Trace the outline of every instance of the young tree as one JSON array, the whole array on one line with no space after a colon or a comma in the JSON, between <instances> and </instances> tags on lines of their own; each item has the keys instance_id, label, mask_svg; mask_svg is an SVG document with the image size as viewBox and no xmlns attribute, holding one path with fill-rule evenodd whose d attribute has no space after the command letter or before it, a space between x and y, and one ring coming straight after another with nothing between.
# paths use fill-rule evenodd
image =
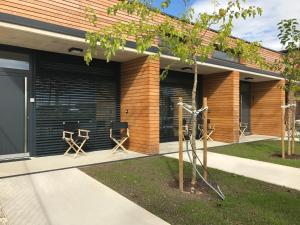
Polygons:
<instances>
[{"instance_id":1,"label":"young tree","mask_svg":"<svg viewBox=\"0 0 300 225\"><path fill-rule=\"evenodd\" d=\"M282 55L281 59L276 62L276 70L281 71L281 75L285 80L285 90L287 94L287 103L290 107L287 108L287 115L288 137L288 155L291 155L295 153L294 145L295 125L295 112L296 108L295 103L295 92L299 89L300 75L300 31L298 27L300 25L296 19L290 19L286 20L282 20L278 25L279 34L278 37L281 43L287 52ZM286 157L285 156L285 152L283 148L282 154L282 158Z\"/></svg>"},{"instance_id":2,"label":"young tree","mask_svg":"<svg viewBox=\"0 0 300 225\"><path fill-rule=\"evenodd\" d=\"M255 6L250 6L246 7L241 5L247 0L229 0L226 7L217 9L212 13L196 13L193 8L188 7L180 18L176 19L166 16L162 16L161 11L166 8L171 4L171 0L162 1L160 7L153 7L154 0L123 0L108 8L107 12L111 16L116 16L121 12L125 12L132 18L125 22L119 21L108 27L93 31L87 32L86 37L88 48L85 55L86 62L89 63L95 54L98 47L103 49L107 62L115 55L117 51L124 48L128 40L134 40L136 43L136 49L137 53L143 53L152 46L156 46L157 51L154 56L159 56L165 52L170 53L181 61L193 67L194 76L194 80L192 92L192 107L194 111L197 107L196 103L198 76L198 64L207 60L216 49L226 52L230 55L236 57L240 57L244 62L248 62L265 66L264 58L259 55L260 47L259 43L248 43L239 39L232 39L231 36L235 20L245 19L262 14L262 9ZM192 124L192 136L191 141L193 158L192 187L196 182L196 117L193 117ZM90 7L86 12L91 23L97 27L97 16ZM161 80L167 77L167 69L161 75ZM214 32L212 36L211 27L217 28L218 32ZM173 65L169 65L168 69Z\"/></svg>"}]
</instances>

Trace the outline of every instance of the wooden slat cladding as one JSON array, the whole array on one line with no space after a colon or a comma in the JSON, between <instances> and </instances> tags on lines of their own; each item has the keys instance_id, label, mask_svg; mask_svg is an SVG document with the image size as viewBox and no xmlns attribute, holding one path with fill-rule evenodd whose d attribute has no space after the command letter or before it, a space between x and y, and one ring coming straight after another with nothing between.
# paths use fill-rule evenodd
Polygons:
<instances>
[{"instance_id":1,"label":"wooden slat cladding","mask_svg":"<svg viewBox=\"0 0 300 225\"><path fill-rule=\"evenodd\" d=\"M122 64L121 69L121 120L129 123L130 134L129 145L129 149L135 151L148 154L154 154L159 152L159 80L160 82L159 73L159 61L146 57L142 57Z\"/></svg>"},{"instance_id":2,"label":"wooden slat cladding","mask_svg":"<svg viewBox=\"0 0 300 225\"><path fill-rule=\"evenodd\" d=\"M213 139L217 141L230 142L238 142L239 138L239 92L240 76L239 72L234 71L231 72L209 75L204 76L203 81L203 97L207 97L208 107L209 107L208 114L208 118L211 122L212 125L215 125L215 131L213 135Z\"/></svg>"},{"instance_id":3,"label":"wooden slat cladding","mask_svg":"<svg viewBox=\"0 0 300 225\"><path fill-rule=\"evenodd\" d=\"M92 30L95 28L90 25L85 16L85 7L89 6L95 9L98 17L98 28L102 28L106 26L114 23L117 21L121 21L125 22L131 20L127 14L121 11L117 16L107 16L107 7L117 4L118 0L0 0L0 12L16 15L45 22L82 30ZM273 61L281 56L279 53L265 49L261 49L261 55L269 61ZM207 40L211 39L216 33L212 31L206 31L206 38ZM164 15L158 15L155 21L158 22L163 21ZM258 68L257 66L246 63L247 66ZM232 39L232 43L234 43L234 39Z\"/></svg>"},{"instance_id":4,"label":"wooden slat cladding","mask_svg":"<svg viewBox=\"0 0 300 225\"><path fill-rule=\"evenodd\" d=\"M265 81L267 82L252 83L251 88L251 93L252 97L251 101L251 125L252 133L255 134L267 135L276 136L281 136L281 105L284 105L285 94L283 88L284 81Z\"/></svg>"}]
</instances>

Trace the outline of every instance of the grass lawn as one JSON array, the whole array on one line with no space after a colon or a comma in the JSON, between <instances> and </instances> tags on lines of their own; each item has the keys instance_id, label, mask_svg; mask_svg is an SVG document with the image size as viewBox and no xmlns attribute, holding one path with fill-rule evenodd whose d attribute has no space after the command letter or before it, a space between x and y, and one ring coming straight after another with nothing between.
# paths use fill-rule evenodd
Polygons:
<instances>
[{"instance_id":1,"label":"grass lawn","mask_svg":"<svg viewBox=\"0 0 300 225\"><path fill-rule=\"evenodd\" d=\"M275 154L281 154L281 142L273 140L266 140L262 141L252 142L247 143L235 144L224 146L217 147L213 147L209 148L209 151L218 153L223 154L245 158L253 159L261 161L269 162L288 166L300 168L300 159L282 159L279 157L275 157L271 155ZM296 141L295 146L296 154L300 154L300 143Z\"/></svg>"},{"instance_id":2,"label":"grass lawn","mask_svg":"<svg viewBox=\"0 0 300 225\"><path fill-rule=\"evenodd\" d=\"M174 183L178 173L178 160L160 156L136 159L93 166L83 168L82 171L98 180L171 224L178 225L258 225L300 225L300 192L295 191L247 178L216 170L210 169L210 175L220 186L226 197L225 201L219 200L214 193L199 195L193 195L179 192L178 188L174 188L170 183ZM185 176L187 179L190 175L190 164L185 163Z\"/></svg>"}]
</instances>

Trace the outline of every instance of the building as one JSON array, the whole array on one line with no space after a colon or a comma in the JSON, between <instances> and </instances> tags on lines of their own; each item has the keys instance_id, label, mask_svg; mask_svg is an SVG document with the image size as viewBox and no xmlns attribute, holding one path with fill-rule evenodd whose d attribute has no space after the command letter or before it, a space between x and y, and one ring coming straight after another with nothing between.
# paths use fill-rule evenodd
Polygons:
<instances>
[{"instance_id":1,"label":"building","mask_svg":"<svg viewBox=\"0 0 300 225\"><path fill-rule=\"evenodd\" d=\"M126 49L113 58L113 62L107 64L100 55L88 68L84 63L81 50L85 48L85 31L92 29L83 12L87 2L97 10L103 26L113 23L117 18L107 17L106 10L109 5L114 4L117 0L86 1L42 0L7 0L0 3L0 125L0 155L24 155L38 156L63 153L66 145L61 138L64 121L80 121L81 126L92 131L87 150L95 150L111 148L108 127L111 120L128 121L131 135L128 148L135 151L151 154L158 153L160 142L176 140L177 126L176 106L179 95L187 102L190 100L193 76L186 66L178 62L165 81L159 81L160 70L177 58L165 54L158 60L135 54L134 42L129 42ZM239 121L248 122L248 133L279 136L281 129L281 114L280 107L284 101L284 91L278 86L284 82L277 73L262 70L250 65L232 59L220 52L216 52L206 63L199 64L200 81L199 88L199 106L203 95L208 98L209 113L208 117L215 126L214 140L228 142L239 142ZM280 57L280 53L262 47L261 54L270 61ZM126 20L126 14L117 19Z\"/></svg>"}]
</instances>

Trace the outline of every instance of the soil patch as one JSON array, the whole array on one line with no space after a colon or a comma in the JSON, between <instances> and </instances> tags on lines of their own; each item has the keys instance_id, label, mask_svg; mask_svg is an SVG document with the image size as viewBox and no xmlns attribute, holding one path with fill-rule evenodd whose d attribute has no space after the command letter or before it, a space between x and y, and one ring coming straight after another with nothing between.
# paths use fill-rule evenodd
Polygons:
<instances>
[{"instance_id":1,"label":"soil patch","mask_svg":"<svg viewBox=\"0 0 300 225\"><path fill-rule=\"evenodd\" d=\"M300 160L300 155L296 154L290 155L290 156L286 154L285 157L285 159L298 160ZM271 157L277 158L281 158L281 154L276 153L271 155L273 156Z\"/></svg>"},{"instance_id":2,"label":"soil patch","mask_svg":"<svg viewBox=\"0 0 300 225\"><path fill-rule=\"evenodd\" d=\"M195 189L194 194L203 196L207 197L211 197L211 192L208 186L201 180L197 180L197 181L195 185ZM191 191L192 186L191 181L190 179L184 179L184 192L187 193L192 194ZM179 190L179 183L178 179L173 179L169 181L169 187Z\"/></svg>"}]
</instances>

